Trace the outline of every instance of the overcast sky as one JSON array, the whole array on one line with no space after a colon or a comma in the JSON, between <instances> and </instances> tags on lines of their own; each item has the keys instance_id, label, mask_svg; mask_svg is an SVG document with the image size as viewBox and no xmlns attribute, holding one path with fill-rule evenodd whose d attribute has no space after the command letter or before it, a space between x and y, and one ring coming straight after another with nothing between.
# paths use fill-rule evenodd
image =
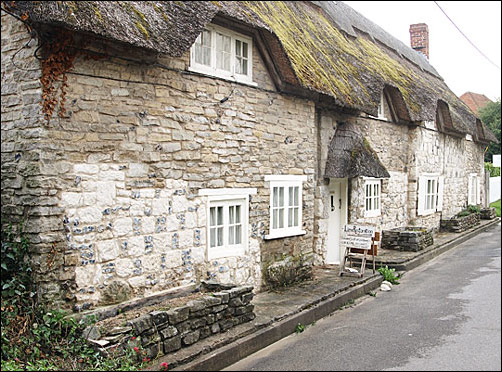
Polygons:
<instances>
[{"instance_id":1,"label":"overcast sky","mask_svg":"<svg viewBox=\"0 0 502 372\"><path fill-rule=\"evenodd\" d=\"M443 78L450 89L458 96L468 91L485 95L493 101L501 97L501 1L436 1L439 5L473 44L485 54L498 68L481 55L462 35L448 19L434 1L343 1L348 5L407 45L410 46L409 25L416 23L427 23L429 30L429 61Z\"/></svg>"}]
</instances>

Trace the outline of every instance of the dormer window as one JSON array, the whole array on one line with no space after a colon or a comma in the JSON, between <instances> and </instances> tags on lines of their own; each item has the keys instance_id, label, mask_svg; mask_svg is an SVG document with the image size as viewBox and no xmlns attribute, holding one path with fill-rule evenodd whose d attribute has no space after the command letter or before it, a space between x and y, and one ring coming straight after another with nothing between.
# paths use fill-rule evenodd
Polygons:
<instances>
[{"instance_id":1,"label":"dormer window","mask_svg":"<svg viewBox=\"0 0 502 372\"><path fill-rule=\"evenodd\" d=\"M241 34L213 25L208 25L206 29L199 35L191 49L189 70L229 80L255 85L252 80L252 39Z\"/></svg>"}]
</instances>

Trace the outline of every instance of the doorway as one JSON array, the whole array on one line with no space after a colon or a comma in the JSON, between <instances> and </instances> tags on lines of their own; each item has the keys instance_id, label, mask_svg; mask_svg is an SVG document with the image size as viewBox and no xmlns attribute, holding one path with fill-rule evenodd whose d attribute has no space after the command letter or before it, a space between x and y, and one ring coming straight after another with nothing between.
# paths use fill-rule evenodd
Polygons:
<instances>
[{"instance_id":1,"label":"doorway","mask_svg":"<svg viewBox=\"0 0 502 372\"><path fill-rule=\"evenodd\" d=\"M329 187L328 206L329 210L328 231L327 243L326 264L340 264L342 255L343 253L340 246L341 231L344 225L347 224L347 206L348 184L347 179L330 179Z\"/></svg>"}]
</instances>

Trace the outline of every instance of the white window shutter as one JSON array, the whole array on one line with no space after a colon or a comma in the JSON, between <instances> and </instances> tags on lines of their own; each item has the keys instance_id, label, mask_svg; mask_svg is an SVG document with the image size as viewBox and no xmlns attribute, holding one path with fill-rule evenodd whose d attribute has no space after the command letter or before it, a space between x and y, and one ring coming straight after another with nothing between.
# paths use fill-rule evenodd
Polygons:
<instances>
[{"instance_id":1,"label":"white window shutter","mask_svg":"<svg viewBox=\"0 0 502 372\"><path fill-rule=\"evenodd\" d=\"M437 206L436 210L438 211L442 211L443 201L443 194L444 178L443 176L439 176L438 179L437 202Z\"/></svg>"},{"instance_id":2,"label":"white window shutter","mask_svg":"<svg viewBox=\"0 0 502 372\"><path fill-rule=\"evenodd\" d=\"M426 178L424 177L419 177L418 188L418 198L417 215L423 215L424 213L425 202L426 192Z\"/></svg>"}]
</instances>

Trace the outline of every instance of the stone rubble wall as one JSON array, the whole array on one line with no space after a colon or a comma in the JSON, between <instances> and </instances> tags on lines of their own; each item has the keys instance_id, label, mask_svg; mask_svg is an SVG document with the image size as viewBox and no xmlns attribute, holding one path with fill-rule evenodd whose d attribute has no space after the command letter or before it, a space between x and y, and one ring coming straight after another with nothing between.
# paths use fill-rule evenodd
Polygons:
<instances>
[{"instance_id":1,"label":"stone rubble wall","mask_svg":"<svg viewBox=\"0 0 502 372\"><path fill-rule=\"evenodd\" d=\"M60 204L61 178L69 169L68 165L55 162L57 148L50 138L50 131L43 118L41 103L42 94L40 62L33 56L38 46L37 39L32 39L25 26L2 11L1 21L2 54L1 117L1 178L2 190L1 194L2 230L11 225L15 231L22 221L24 236L29 240L34 282L38 283L38 292L41 298L46 297L56 303L62 302L61 293L67 279L62 272L64 261L63 254L65 245L61 222L64 210Z\"/></svg>"},{"instance_id":2,"label":"stone rubble wall","mask_svg":"<svg viewBox=\"0 0 502 372\"><path fill-rule=\"evenodd\" d=\"M397 228L389 230L382 230L382 236L381 247L385 249L389 249L403 251L412 251L416 252L422 250L431 245L433 245L433 231L419 227L404 227L402 228Z\"/></svg>"},{"instance_id":3,"label":"stone rubble wall","mask_svg":"<svg viewBox=\"0 0 502 372\"><path fill-rule=\"evenodd\" d=\"M253 286L237 287L212 293L195 300L189 301L186 305L168 310L157 310L128 321L125 326L115 327L111 329L99 330L99 323L94 328L98 327L92 335L98 339L90 339L89 343L95 346L104 355L113 354L113 350L117 348L122 351L133 344L141 345L146 352L146 356L152 359L156 357L174 352L184 347L189 346L211 335L223 332L237 325L252 321L255 317L254 306L251 302L253 295ZM131 345L131 335L134 335L135 339Z\"/></svg>"},{"instance_id":4,"label":"stone rubble wall","mask_svg":"<svg viewBox=\"0 0 502 372\"><path fill-rule=\"evenodd\" d=\"M454 217L447 219L441 219L441 229L451 232L462 232L467 230L479 224L480 220L480 213L472 213L466 216L460 217Z\"/></svg>"},{"instance_id":5,"label":"stone rubble wall","mask_svg":"<svg viewBox=\"0 0 502 372\"><path fill-rule=\"evenodd\" d=\"M486 219L488 220L496 218L496 210L494 207L490 207L488 208L484 208L480 210L480 219Z\"/></svg>"}]
</instances>

